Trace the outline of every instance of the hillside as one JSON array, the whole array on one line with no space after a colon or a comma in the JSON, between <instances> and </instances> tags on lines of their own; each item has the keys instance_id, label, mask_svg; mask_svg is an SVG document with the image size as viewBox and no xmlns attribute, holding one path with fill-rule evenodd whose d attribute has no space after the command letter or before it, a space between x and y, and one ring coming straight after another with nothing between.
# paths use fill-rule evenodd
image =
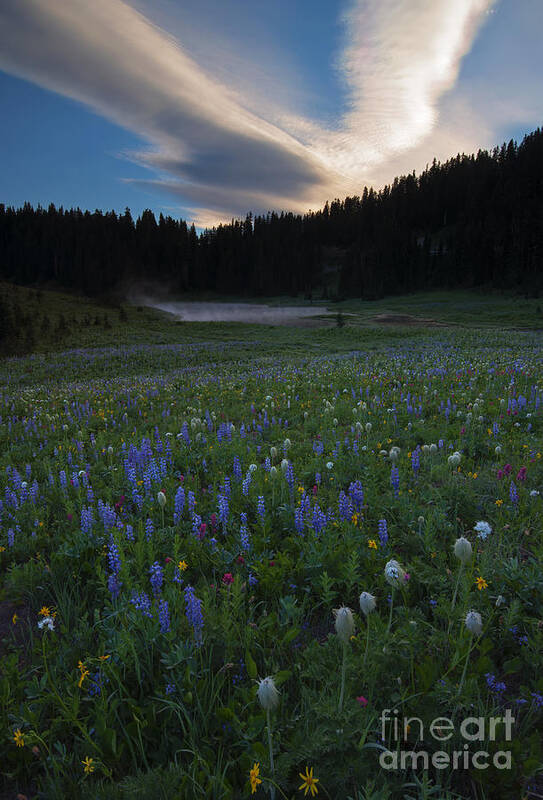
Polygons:
<instances>
[{"instance_id":1,"label":"hillside","mask_svg":"<svg viewBox=\"0 0 543 800\"><path fill-rule=\"evenodd\" d=\"M122 292L136 282L150 281L173 292L212 292L246 296L295 295L372 299L421 289L486 287L517 289L537 298L543 286L543 130L537 129L518 145L512 141L489 152L481 149L476 155L459 155L442 164L435 162L420 175L404 175L378 192L364 187L360 195L326 203L323 209L303 215L276 212L239 219L200 234L184 221L146 211L135 222L128 209L122 214L25 206L18 210L0 205L0 278L22 285L51 283L95 297L115 289Z\"/></svg>"}]
</instances>

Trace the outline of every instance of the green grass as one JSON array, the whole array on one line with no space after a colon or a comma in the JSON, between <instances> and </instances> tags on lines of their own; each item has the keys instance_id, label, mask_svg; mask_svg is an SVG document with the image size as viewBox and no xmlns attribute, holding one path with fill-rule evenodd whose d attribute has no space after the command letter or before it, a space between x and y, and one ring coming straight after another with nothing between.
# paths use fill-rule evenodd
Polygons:
<instances>
[{"instance_id":1,"label":"green grass","mask_svg":"<svg viewBox=\"0 0 543 800\"><path fill-rule=\"evenodd\" d=\"M342 329L177 322L168 315L127 306L125 323L117 311L69 295L14 289L25 314L69 317L69 332L37 341L40 352L0 361L0 473L3 477L0 534L0 797L23 793L32 800L166 798L233 800L250 796L249 773L258 762L262 781L254 800L268 798L271 779L289 800L299 797L300 773L311 766L319 780L319 796L358 800L506 800L541 795L543 677L542 415L540 333L518 331L522 302L463 293L421 295L365 304L338 305L361 315ZM398 707L401 717L438 718L501 717L506 704L515 710L511 771L387 771L380 766L381 710ZM373 317L386 311L429 317L429 303L467 321L448 327L374 325ZM276 678L281 698L272 715L274 768L269 754L267 716L256 698L256 679L271 675ZM343 604L354 610L356 629L345 653L335 633L333 611ZM204 621L201 641L187 616L187 583L202 603ZM410 579L393 590L384 575L388 560L398 560ZM461 572L452 545L463 534L473 545L472 559ZM480 612L485 628L473 641L464 623L468 610ZM378 606L367 621L358 610L361 590L375 594ZM85 317L107 313L111 327L85 326ZM486 540L478 538L473 526L483 519L493 528ZM461 750L464 743L458 730L442 750ZM157 591L150 578L160 569L165 579ZM47 612L55 613L52 631L42 627ZM507 687L497 691L487 682L490 674ZM508 309L510 323L489 324ZM459 465L448 460L455 450L462 454ZM185 499L179 510L176 501L182 486ZM389 725L386 745L396 748ZM167 600L169 624L160 619ZM220 519L227 495L228 517Z\"/></svg>"}]
</instances>

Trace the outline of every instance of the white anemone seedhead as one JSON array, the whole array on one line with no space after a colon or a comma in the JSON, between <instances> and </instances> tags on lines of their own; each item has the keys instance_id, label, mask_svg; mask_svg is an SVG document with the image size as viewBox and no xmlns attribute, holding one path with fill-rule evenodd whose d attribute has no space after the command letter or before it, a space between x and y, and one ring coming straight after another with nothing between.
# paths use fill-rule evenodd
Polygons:
<instances>
[{"instance_id":1,"label":"white anemone seedhead","mask_svg":"<svg viewBox=\"0 0 543 800\"><path fill-rule=\"evenodd\" d=\"M269 676L259 681L257 695L261 705L264 710L273 710L277 705L279 701L279 693L275 685L273 677Z\"/></svg>"},{"instance_id":2,"label":"white anemone seedhead","mask_svg":"<svg viewBox=\"0 0 543 800\"><path fill-rule=\"evenodd\" d=\"M477 612L473 611L469 611L466 616L465 623L467 629L473 634L479 636L482 632L483 625L481 615Z\"/></svg>"},{"instance_id":3,"label":"white anemone seedhead","mask_svg":"<svg viewBox=\"0 0 543 800\"><path fill-rule=\"evenodd\" d=\"M354 631L355 625L352 612L350 608L343 606L334 610L335 622L335 628L338 638L346 645Z\"/></svg>"},{"instance_id":4,"label":"white anemone seedhead","mask_svg":"<svg viewBox=\"0 0 543 800\"><path fill-rule=\"evenodd\" d=\"M456 540L454 547L454 554L459 560L463 565L468 564L472 557L472 546L468 539L461 537Z\"/></svg>"},{"instance_id":5,"label":"white anemone seedhead","mask_svg":"<svg viewBox=\"0 0 543 800\"><path fill-rule=\"evenodd\" d=\"M384 570L385 578L392 587L397 588L404 584L405 576L405 572L396 560L391 560L387 562Z\"/></svg>"},{"instance_id":6,"label":"white anemone seedhead","mask_svg":"<svg viewBox=\"0 0 543 800\"><path fill-rule=\"evenodd\" d=\"M374 596L369 593L364 591L360 595L359 601L360 603L360 608L363 614L367 616L376 609L376 600Z\"/></svg>"}]
</instances>

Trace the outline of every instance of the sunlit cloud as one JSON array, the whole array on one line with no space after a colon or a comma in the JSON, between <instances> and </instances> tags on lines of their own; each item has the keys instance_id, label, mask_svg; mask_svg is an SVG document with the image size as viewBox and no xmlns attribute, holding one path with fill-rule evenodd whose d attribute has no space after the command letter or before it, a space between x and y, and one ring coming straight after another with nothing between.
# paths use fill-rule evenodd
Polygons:
<instances>
[{"instance_id":1,"label":"sunlit cloud","mask_svg":"<svg viewBox=\"0 0 543 800\"><path fill-rule=\"evenodd\" d=\"M345 83L348 105L331 130L309 118L293 115L254 90L249 93L227 87L186 53L180 33L177 40L123 0L4 0L0 9L0 68L85 104L95 112L139 135L145 145L137 152L123 154L151 170L150 178L138 185L169 194L199 222L242 216L250 209L255 211L282 208L300 211L319 207L326 199L360 191L362 185L379 179L405 153L414 152L435 135L442 96L454 87L461 61L493 3L487 0L356 0L344 14L345 43L335 65ZM456 139L453 126L441 134L451 146Z\"/></svg>"}]
</instances>

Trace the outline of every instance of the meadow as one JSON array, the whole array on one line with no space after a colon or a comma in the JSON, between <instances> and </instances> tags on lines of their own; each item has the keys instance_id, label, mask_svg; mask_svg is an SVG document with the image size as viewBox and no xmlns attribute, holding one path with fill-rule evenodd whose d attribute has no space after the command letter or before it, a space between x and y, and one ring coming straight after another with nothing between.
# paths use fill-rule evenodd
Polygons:
<instances>
[{"instance_id":1,"label":"meadow","mask_svg":"<svg viewBox=\"0 0 543 800\"><path fill-rule=\"evenodd\" d=\"M457 316L444 294L371 304L340 304L348 324L342 328L279 328L231 323L175 323L157 312L127 308L124 322L111 312L112 326L84 328L75 320L63 345L43 340L34 353L0 361L0 566L2 583L0 599L0 785L6 798L218 798L318 796L354 800L502 800L543 796L543 733L542 354L537 301L519 302L456 294ZM467 718L507 718L515 720L469 740L461 724ZM444 325L378 325L375 315L400 313L431 317ZM429 767L402 762L401 751L426 751ZM49 312L66 303L66 315L88 312L72 299L58 297ZM432 736L429 726L438 718L450 722L448 738ZM485 769L464 756L476 750L487 752Z\"/></svg>"}]
</instances>

